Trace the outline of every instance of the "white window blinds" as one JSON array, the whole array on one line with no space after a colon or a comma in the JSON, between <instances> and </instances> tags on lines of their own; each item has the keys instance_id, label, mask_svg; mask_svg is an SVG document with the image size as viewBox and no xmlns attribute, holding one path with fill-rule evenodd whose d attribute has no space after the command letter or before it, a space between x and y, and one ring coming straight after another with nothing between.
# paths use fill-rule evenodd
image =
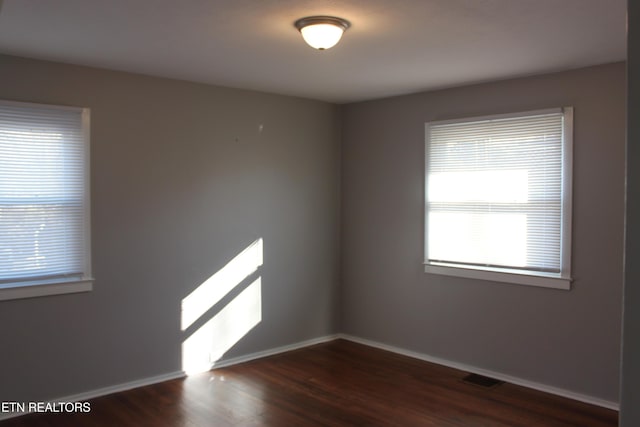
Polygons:
<instances>
[{"instance_id":1,"label":"white window blinds","mask_svg":"<svg viewBox=\"0 0 640 427\"><path fill-rule=\"evenodd\" d=\"M83 109L7 102L0 102L0 284L39 281L84 279L90 276L88 209L88 128L88 110Z\"/></svg>"},{"instance_id":2,"label":"white window blinds","mask_svg":"<svg viewBox=\"0 0 640 427\"><path fill-rule=\"evenodd\" d=\"M556 277L568 277L569 219L567 215L570 208L570 178L567 174L570 156L567 131L566 115L571 108L549 111L462 121L435 122L427 124L427 174L426 263L472 268Z\"/></svg>"}]
</instances>

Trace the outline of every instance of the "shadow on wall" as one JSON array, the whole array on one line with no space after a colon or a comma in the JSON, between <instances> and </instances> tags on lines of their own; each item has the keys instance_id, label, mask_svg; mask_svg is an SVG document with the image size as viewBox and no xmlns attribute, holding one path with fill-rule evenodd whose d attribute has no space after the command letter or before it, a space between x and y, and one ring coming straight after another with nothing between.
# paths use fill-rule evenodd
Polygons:
<instances>
[{"instance_id":1,"label":"shadow on wall","mask_svg":"<svg viewBox=\"0 0 640 427\"><path fill-rule=\"evenodd\" d=\"M225 354L262 320L261 276L260 269L263 263L263 241L261 237L251 244L182 300L181 307L182 355L182 369L187 375L210 370Z\"/></svg>"}]
</instances>

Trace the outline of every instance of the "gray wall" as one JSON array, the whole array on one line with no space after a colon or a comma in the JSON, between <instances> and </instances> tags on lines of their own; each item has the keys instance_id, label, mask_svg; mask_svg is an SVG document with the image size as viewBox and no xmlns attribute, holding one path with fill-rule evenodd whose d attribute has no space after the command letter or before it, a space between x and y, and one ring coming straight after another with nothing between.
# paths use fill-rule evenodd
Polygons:
<instances>
[{"instance_id":1,"label":"gray wall","mask_svg":"<svg viewBox=\"0 0 640 427\"><path fill-rule=\"evenodd\" d=\"M92 220L95 290L89 293L0 302L0 400L34 400L58 397L181 370L180 300L256 239L264 238L264 264L259 273L262 279L262 322L225 355L225 359L342 331L350 334L611 401L618 399L624 195L624 64L616 64L577 71L432 92L338 107L319 102L11 57L0 55L0 99L91 107L92 111ZM422 271L424 121L551 107L575 106L574 235L573 249L574 287L570 292L427 275ZM214 317L220 307L216 305L204 318ZM337 273L342 263L342 287Z\"/></svg>"},{"instance_id":2,"label":"gray wall","mask_svg":"<svg viewBox=\"0 0 640 427\"><path fill-rule=\"evenodd\" d=\"M620 344L624 194L625 88L625 65L620 63L575 71L417 94L348 105L343 114L342 272L342 328L345 333L456 362L614 402L618 401ZM563 291L425 274L423 268L424 125L426 121L564 106L575 106L574 159L573 290Z\"/></svg>"},{"instance_id":3,"label":"gray wall","mask_svg":"<svg viewBox=\"0 0 640 427\"><path fill-rule=\"evenodd\" d=\"M0 55L0 99L90 107L92 116L92 220L94 292L0 302L0 401L54 398L181 370L181 346L186 334L180 331L181 300L256 239L264 238L264 265L258 273L262 280L262 321L224 356L228 358L337 333L336 299L338 295L340 132L338 106L319 102L11 57ZM243 283L221 303L223 305L248 284ZM213 317L221 307L215 306L204 318Z\"/></svg>"},{"instance_id":4,"label":"gray wall","mask_svg":"<svg viewBox=\"0 0 640 427\"><path fill-rule=\"evenodd\" d=\"M628 51L627 74L628 83L627 118L627 188L625 260L624 317L622 378L620 421L621 427L635 427L640 425L640 348L640 266L638 260L640 256L640 123L638 119L640 115L640 4L630 0L628 4Z\"/></svg>"}]
</instances>

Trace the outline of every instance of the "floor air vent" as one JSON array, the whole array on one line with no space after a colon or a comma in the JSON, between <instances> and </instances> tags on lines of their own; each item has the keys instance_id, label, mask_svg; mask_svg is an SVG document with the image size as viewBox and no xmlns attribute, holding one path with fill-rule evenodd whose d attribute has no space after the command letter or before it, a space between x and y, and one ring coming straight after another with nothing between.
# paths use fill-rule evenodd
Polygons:
<instances>
[{"instance_id":1,"label":"floor air vent","mask_svg":"<svg viewBox=\"0 0 640 427\"><path fill-rule=\"evenodd\" d=\"M499 380L492 378L476 374L470 374L462 379L463 382L478 386L485 388L492 388L504 384L504 381Z\"/></svg>"}]
</instances>

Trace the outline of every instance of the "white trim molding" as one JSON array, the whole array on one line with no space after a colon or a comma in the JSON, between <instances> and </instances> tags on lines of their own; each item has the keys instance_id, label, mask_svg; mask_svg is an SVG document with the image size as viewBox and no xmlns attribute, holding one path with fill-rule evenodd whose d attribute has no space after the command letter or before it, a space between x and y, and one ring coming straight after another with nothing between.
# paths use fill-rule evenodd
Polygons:
<instances>
[{"instance_id":1,"label":"white trim molding","mask_svg":"<svg viewBox=\"0 0 640 427\"><path fill-rule=\"evenodd\" d=\"M481 368L440 358L417 352L412 351L370 340L361 338L346 334L339 334L338 338L402 355L428 362L464 371L490 377L513 384L540 391L612 410L619 411L619 403L598 398L591 396L536 382Z\"/></svg>"},{"instance_id":2,"label":"white trim molding","mask_svg":"<svg viewBox=\"0 0 640 427\"><path fill-rule=\"evenodd\" d=\"M88 391L64 397L49 400L48 403L61 402L77 402L84 401L136 388L155 384L180 378L184 378L188 375L183 371L176 371L169 373L159 375ZM216 369L230 366L290 351L295 350L338 339L338 335L329 335L292 344L278 347L237 357L219 361L212 365L212 369ZM29 413L15 412L13 413L0 413L0 421L28 414Z\"/></svg>"},{"instance_id":3,"label":"white trim molding","mask_svg":"<svg viewBox=\"0 0 640 427\"><path fill-rule=\"evenodd\" d=\"M341 337L338 335L330 335L300 342L289 345L282 346L267 350L253 353L246 355L228 359L224 359L216 362L212 365L211 369L217 369L227 367L234 365L283 353L327 342L333 341Z\"/></svg>"},{"instance_id":4,"label":"white trim molding","mask_svg":"<svg viewBox=\"0 0 640 427\"><path fill-rule=\"evenodd\" d=\"M573 136L573 106L488 116L425 122L425 168L424 255L425 273L566 290L571 290L571 259ZM460 239L467 239L471 233L477 237L467 250L460 250Z\"/></svg>"},{"instance_id":5,"label":"white trim molding","mask_svg":"<svg viewBox=\"0 0 640 427\"><path fill-rule=\"evenodd\" d=\"M41 283L31 282L16 284L12 284L0 285L0 301L56 295L85 292L90 292L93 288L93 279L83 279L70 281L62 280L45 282Z\"/></svg>"},{"instance_id":6,"label":"white trim molding","mask_svg":"<svg viewBox=\"0 0 640 427\"><path fill-rule=\"evenodd\" d=\"M96 398L145 386L161 383L167 381L185 377L185 373L181 371L168 373L129 382L92 390L64 397L49 400L47 403L62 402L76 402L85 401ZM0 413L0 421L28 414L28 412L24 413L20 412L9 412L7 413Z\"/></svg>"},{"instance_id":7,"label":"white trim molding","mask_svg":"<svg viewBox=\"0 0 640 427\"><path fill-rule=\"evenodd\" d=\"M495 378L510 383L586 403L618 411L619 403L593 397L499 373L435 357L370 340L357 337L347 334L335 334L308 340L228 359L218 361L212 366L213 370L275 355L339 339L343 339L356 343L448 367ZM185 377L188 376L182 371L173 372L97 389L56 399L49 400L49 402L74 402L85 401L115 393ZM27 414L25 413L0 413L0 421Z\"/></svg>"}]
</instances>

